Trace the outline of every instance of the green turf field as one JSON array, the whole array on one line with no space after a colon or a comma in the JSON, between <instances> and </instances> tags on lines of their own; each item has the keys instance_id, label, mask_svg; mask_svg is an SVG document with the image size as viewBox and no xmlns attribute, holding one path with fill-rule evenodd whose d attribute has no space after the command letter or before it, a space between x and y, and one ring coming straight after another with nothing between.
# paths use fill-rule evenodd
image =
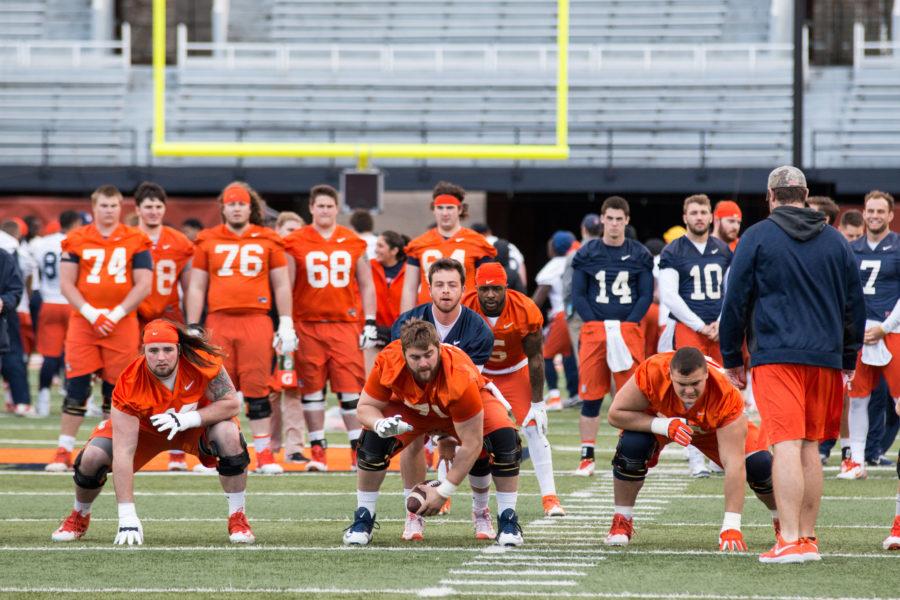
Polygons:
<instances>
[{"instance_id":1,"label":"green turf field","mask_svg":"<svg viewBox=\"0 0 900 600\"><path fill-rule=\"evenodd\" d=\"M247 512L258 541L254 547L235 547L227 542L227 507L216 477L190 474L140 474L136 483L138 513L144 525L145 545L136 549L112 546L117 522L113 489L106 490L94 505L90 530L79 543L53 544L49 536L72 507L72 476L0 469L0 595L35 598L82 593L133 597L172 595L215 598L225 593L255 596L286 594L304 597L345 598L489 596L521 597L752 599L866 597L900 597L900 554L880 550L893 514L898 480L893 469L872 470L865 482L836 481L828 471L819 530L823 562L798 565L760 565L756 554L770 547L773 537L769 515L759 502L748 496L743 529L752 553L726 556L715 551L722 510L721 477L691 480L680 450L668 449L639 497L636 515L637 535L628 549L608 549L600 543L608 530L612 508L612 485L608 466L616 438L605 424L598 442L598 475L589 479L570 476L578 460L577 410L550 413L558 491L570 516L560 519L543 519L536 481L526 461L518 507L527 545L507 552L473 539L468 495L460 488L450 515L428 519L424 543L401 542L402 497L398 474L388 475L378 509L379 528L370 547L343 549L340 539L355 506L355 476L345 473L249 476ZM58 420L0 417L0 447L55 447ZM344 434L333 434L331 443L346 443ZM78 440L83 441L91 429L85 424Z\"/></svg>"}]
</instances>

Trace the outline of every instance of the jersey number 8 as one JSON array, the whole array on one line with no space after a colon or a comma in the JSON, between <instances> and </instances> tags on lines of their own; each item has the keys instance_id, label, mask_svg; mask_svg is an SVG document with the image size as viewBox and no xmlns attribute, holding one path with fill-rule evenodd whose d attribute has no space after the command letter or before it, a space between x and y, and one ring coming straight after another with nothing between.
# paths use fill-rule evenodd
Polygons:
<instances>
[{"instance_id":1,"label":"jersey number 8","mask_svg":"<svg viewBox=\"0 0 900 600\"><path fill-rule=\"evenodd\" d=\"M338 249L330 254L320 251L311 251L306 256L305 262L308 284L314 288L323 288L329 285L336 288L348 287L350 280L350 275L352 264L352 258L349 252Z\"/></svg>"}]
</instances>

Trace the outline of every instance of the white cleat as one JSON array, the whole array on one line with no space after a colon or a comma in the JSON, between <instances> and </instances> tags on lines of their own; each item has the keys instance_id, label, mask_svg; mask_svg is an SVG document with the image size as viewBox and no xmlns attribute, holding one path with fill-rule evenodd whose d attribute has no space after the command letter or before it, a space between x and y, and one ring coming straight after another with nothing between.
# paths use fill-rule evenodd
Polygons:
<instances>
[{"instance_id":1,"label":"white cleat","mask_svg":"<svg viewBox=\"0 0 900 600\"><path fill-rule=\"evenodd\" d=\"M582 459L578 467L573 474L577 476L589 477L594 475L595 469L595 461L592 459Z\"/></svg>"},{"instance_id":2,"label":"white cleat","mask_svg":"<svg viewBox=\"0 0 900 600\"><path fill-rule=\"evenodd\" d=\"M520 546L524 544L524 540L521 528L519 524L517 515L513 509L507 508L498 519L498 525L499 533L496 538L497 544L501 546Z\"/></svg>"},{"instance_id":3,"label":"white cleat","mask_svg":"<svg viewBox=\"0 0 900 600\"><path fill-rule=\"evenodd\" d=\"M836 478L846 480L858 480L867 478L867 472L865 466L848 459L844 459L841 464L840 471L836 476Z\"/></svg>"},{"instance_id":4,"label":"white cleat","mask_svg":"<svg viewBox=\"0 0 900 600\"><path fill-rule=\"evenodd\" d=\"M709 469L703 464L696 466L691 469L691 477L696 478L709 478L711 474Z\"/></svg>"},{"instance_id":5,"label":"white cleat","mask_svg":"<svg viewBox=\"0 0 900 600\"><path fill-rule=\"evenodd\" d=\"M216 474L218 469L211 467L207 467L202 464L203 463L199 463L193 467L192 472L200 474Z\"/></svg>"},{"instance_id":6,"label":"white cleat","mask_svg":"<svg viewBox=\"0 0 900 600\"><path fill-rule=\"evenodd\" d=\"M284 474L284 469L280 464L276 463L269 463L258 467L255 472L259 474L269 474L267 475Z\"/></svg>"},{"instance_id":7,"label":"white cleat","mask_svg":"<svg viewBox=\"0 0 900 600\"><path fill-rule=\"evenodd\" d=\"M491 514L489 508L487 507L479 511L473 511L472 515L475 533L475 539L480 540L492 540L496 538L496 533L493 526Z\"/></svg>"},{"instance_id":8,"label":"white cleat","mask_svg":"<svg viewBox=\"0 0 900 600\"><path fill-rule=\"evenodd\" d=\"M424 538L424 518L411 512L407 512L404 528L401 538L406 541L422 541Z\"/></svg>"}]
</instances>

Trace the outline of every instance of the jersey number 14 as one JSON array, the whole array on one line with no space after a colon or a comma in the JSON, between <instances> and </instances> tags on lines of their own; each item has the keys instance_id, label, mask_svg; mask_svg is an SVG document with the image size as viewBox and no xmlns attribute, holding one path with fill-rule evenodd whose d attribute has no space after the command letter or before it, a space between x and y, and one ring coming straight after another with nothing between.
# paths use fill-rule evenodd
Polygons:
<instances>
[{"instance_id":1,"label":"jersey number 14","mask_svg":"<svg viewBox=\"0 0 900 600\"><path fill-rule=\"evenodd\" d=\"M619 304L632 304L632 299L631 289L628 282L629 276L629 272L624 270L618 272L610 288L610 292L619 299ZM607 292L606 277L606 270L601 270L596 273L595 277L598 283L599 291L595 301L601 304L610 304L610 298Z\"/></svg>"}]
</instances>

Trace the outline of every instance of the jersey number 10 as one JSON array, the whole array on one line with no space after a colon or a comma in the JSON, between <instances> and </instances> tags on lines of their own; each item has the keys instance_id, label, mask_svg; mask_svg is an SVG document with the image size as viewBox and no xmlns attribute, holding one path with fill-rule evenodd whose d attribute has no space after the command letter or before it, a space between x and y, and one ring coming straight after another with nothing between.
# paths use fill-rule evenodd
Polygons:
<instances>
[{"instance_id":1,"label":"jersey number 10","mask_svg":"<svg viewBox=\"0 0 900 600\"><path fill-rule=\"evenodd\" d=\"M719 300L722 296L722 269L719 264L711 263L706 265L703 269L701 279L701 269L700 265L694 265L689 272L693 282L693 289L690 295L690 299L698 301L708 300ZM705 294L703 288L703 283L705 283Z\"/></svg>"}]
</instances>

